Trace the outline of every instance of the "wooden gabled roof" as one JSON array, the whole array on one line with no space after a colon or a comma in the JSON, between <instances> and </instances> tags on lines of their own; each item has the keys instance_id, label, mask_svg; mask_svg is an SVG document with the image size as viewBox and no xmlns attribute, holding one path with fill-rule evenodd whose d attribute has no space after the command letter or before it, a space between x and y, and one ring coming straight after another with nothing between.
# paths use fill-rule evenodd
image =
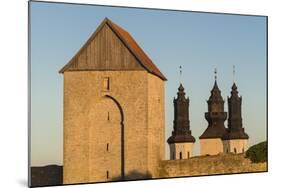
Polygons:
<instances>
[{"instance_id":1,"label":"wooden gabled roof","mask_svg":"<svg viewBox=\"0 0 281 188\"><path fill-rule=\"evenodd\" d=\"M76 54L59 72L59 73L63 73L68 70L68 69L72 64L73 63L75 58L83 51L83 49L87 47L90 42L94 39L97 34L106 23L123 43L128 49L136 58L141 65L149 72L157 76L163 80L167 80L166 78L142 49L128 32L107 18L106 17L97 29L82 47Z\"/></svg>"}]
</instances>

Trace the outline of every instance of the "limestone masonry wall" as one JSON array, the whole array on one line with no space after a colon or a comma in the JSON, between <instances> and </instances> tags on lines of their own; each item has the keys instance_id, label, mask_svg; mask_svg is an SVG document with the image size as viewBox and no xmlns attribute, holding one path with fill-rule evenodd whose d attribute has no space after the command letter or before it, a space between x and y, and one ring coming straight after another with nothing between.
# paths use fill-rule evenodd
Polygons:
<instances>
[{"instance_id":1,"label":"limestone masonry wall","mask_svg":"<svg viewBox=\"0 0 281 188\"><path fill-rule=\"evenodd\" d=\"M173 159L180 159L180 152L182 156L182 159L187 159L191 157L192 157L193 153L192 154L193 150L193 147L194 143L173 143L175 144L170 144L170 157L171 161Z\"/></svg>"},{"instance_id":2,"label":"limestone masonry wall","mask_svg":"<svg viewBox=\"0 0 281 188\"><path fill-rule=\"evenodd\" d=\"M124 136L124 172L125 176L134 179L150 177L158 177L159 162L164 158L164 133L165 129L164 116L164 84L161 79L142 70L143 71L86 71L64 72L64 180L64 184L87 182L94 182L116 180L121 179L121 130L122 126L121 123L123 118ZM109 90L105 91L104 84L104 78L109 78ZM117 101L122 109L122 113L117 104L111 98L105 96L111 96Z\"/></svg>"},{"instance_id":3,"label":"limestone masonry wall","mask_svg":"<svg viewBox=\"0 0 281 188\"><path fill-rule=\"evenodd\" d=\"M134 170L140 173L144 173L148 172L147 165L148 156L147 151L147 104L147 71L105 71L101 72L97 71L82 71L80 72L66 72L64 76L64 138L64 183L75 183L88 182L107 181L113 178L117 178L121 176L121 127L120 123L121 119L121 114L116 104L109 98L104 95L109 95L115 98L120 104L124 114L124 127L125 173L127 174ZM107 93L103 89L103 77L110 77L110 89Z\"/></svg>"},{"instance_id":4,"label":"limestone masonry wall","mask_svg":"<svg viewBox=\"0 0 281 188\"><path fill-rule=\"evenodd\" d=\"M223 152L223 141L219 138L211 138L207 139L200 139L200 155L215 155L219 153Z\"/></svg>"},{"instance_id":5,"label":"limestone masonry wall","mask_svg":"<svg viewBox=\"0 0 281 188\"><path fill-rule=\"evenodd\" d=\"M206 156L194 157L189 159L181 160L165 160L161 162L160 173L160 177L171 177L190 176L207 175L216 174L231 173L252 172L267 171L267 163L253 163L248 159L244 158L244 154L221 154L214 156Z\"/></svg>"},{"instance_id":6,"label":"limestone masonry wall","mask_svg":"<svg viewBox=\"0 0 281 188\"><path fill-rule=\"evenodd\" d=\"M232 140L228 140L224 141L224 152L243 153L246 151L247 151L248 147L248 139L234 139Z\"/></svg>"},{"instance_id":7,"label":"limestone masonry wall","mask_svg":"<svg viewBox=\"0 0 281 188\"><path fill-rule=\"evenodd\" d=\"M148 153L147 157L148 163L148 170L152 177L157 177L158 173L159 165L161 160L164 160L165 152L165 117L164 104L165 100L164 93L164 82L156 76L151 74L147 74L148 78L148 93L147 97L148 105L147 117L148 123L148 136L147 134L148 142L147 144L148 148Z\"/></svg>"}]
</instances>

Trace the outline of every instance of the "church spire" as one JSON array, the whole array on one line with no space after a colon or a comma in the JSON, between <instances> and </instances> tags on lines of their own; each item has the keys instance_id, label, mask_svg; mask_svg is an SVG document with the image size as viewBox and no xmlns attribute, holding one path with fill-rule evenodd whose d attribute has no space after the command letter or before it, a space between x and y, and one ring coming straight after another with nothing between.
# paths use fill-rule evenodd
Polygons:
<instances>
[{"instance_id":1,"label":"church spire","mask_svg":"<svg viewBox=\"0 0 281 188\"><path fill-rule=\"evenodd\" d=\"M173 125L174 130L173 130L172 134L167 141L170 145L170 143L189 142L195 142L195 138L191 135L190 125L189 116L189 98L187 98L186 99L183 85L180 83L177 94L177 98L174 98L173 102L174 104L174 127Z\"/></svg>"},{"instance_id":2,"label":"church spire","mask_svg":"<svg viewBox=\"0 0 281 188\"><path fill-rule=\"evenodd\" d=\"M242 114L241 112L242 98L241 96L239 97L236 84L234 82L231 89L231 95L232 96L228 97L228 109L229 113L228 122L228 129L227 133L224 137L224 139L248 139L249 137L245 132L243 127L242 124Z\"/></svg>"},{"instance_id":3,"label":"church spire","mask_svg":"<svg viewBox=\"0 0 281 188\"><path fill-rule=\"evenodd\" d=\"M205 118L208 122L208 126L204 133L198 138L202 139L209 138L222 138L226 131L224 124L225 119L226 121L226 117L227 113L224 110L224 101L221 95L221 92L218 86L217 81L217 72L216 68L214 72L215 74L215 82L213 87L211 91L211 94L208 101L207 100L208 106L208 112L205 113Z\"/></svg>"},{"instance_id":4,"label":"church spire","mask_svg":"<svg viewBox=\"0 0 281 188\"><path fill-rule=\"evenodd\" d=\"M211 94L209 98L209 101L218 101L222 102L223 100L222 95L221 97L221 92L218 86L217 81L217 70L216 67L214 72L215 74L214 79L215 77L215 82L213 87L211 91Z\"/></svg>"}]
</instances>

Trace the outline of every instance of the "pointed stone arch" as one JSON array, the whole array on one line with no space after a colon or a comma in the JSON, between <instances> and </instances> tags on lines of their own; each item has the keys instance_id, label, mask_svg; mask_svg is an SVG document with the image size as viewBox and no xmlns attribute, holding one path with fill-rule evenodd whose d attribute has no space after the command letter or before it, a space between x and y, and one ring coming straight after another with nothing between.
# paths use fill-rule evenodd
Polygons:
<instances>
[{"instance_id":1,"label":"pointed stone arch","mask_svg":"<svg viewBox=\"0 0 281 188\"><path fill-rule=\"evenodd\" d=\"M121 179L124 180L125 176L125 160L124 143L124 113L122 108L120 104L117 99L116 99L113 97L109 95L105 95L105 97L111 99L117 106L120 112L121 118L120 124L121 126Z\"/></svg>"}]
</instances>

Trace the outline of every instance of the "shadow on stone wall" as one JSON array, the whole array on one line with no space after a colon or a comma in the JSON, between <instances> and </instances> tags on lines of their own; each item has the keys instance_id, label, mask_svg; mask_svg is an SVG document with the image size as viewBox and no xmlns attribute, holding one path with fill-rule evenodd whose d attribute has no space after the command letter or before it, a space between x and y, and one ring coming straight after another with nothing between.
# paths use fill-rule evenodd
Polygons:
<instances>
[{"instance_id":1,"label":"shadow on stone wall","mask_svg":"<svg viewBox=\"0 0 281 188\"><path fill-rule=\"evenodd\" d=\"M62 166L52 165L48 165L50 166L36 167L31 167L31 187L38 186L49 186L62 185L63 181L63 168Z\"/></svg>"},{"instance_id":2,"label":"shadow on stone wall","mask_svg":"<svg viewBox=\"0 0 281 188\"><path fill-rule=\"evenodd\" d=\"M149 172L142 172L135 170L133 170L126 174L125 175L124 179L123 180L121 176L115 177L112 178L112 181L119 181L134 180L139 180L150 179L152 178L152 174Z\"/></svg>"},{"instance_id":3,"label":"shadow on stone wall","mask_svg":"<svg viewBox=\"0 0 281 188\"><path fill-rule=\"evenodd\" d=\"M62 185L63 183L63 166L51 165L47 166L39 167L31 167L31 187L44 186L51 186ZM120 178L122 176L114 177L109 181L119 181L136 180L140 180L151 179L153 175L149 172L141 172L137 170L133 170L126 174L124 179Z\"/></svg>"}]
</instances>

